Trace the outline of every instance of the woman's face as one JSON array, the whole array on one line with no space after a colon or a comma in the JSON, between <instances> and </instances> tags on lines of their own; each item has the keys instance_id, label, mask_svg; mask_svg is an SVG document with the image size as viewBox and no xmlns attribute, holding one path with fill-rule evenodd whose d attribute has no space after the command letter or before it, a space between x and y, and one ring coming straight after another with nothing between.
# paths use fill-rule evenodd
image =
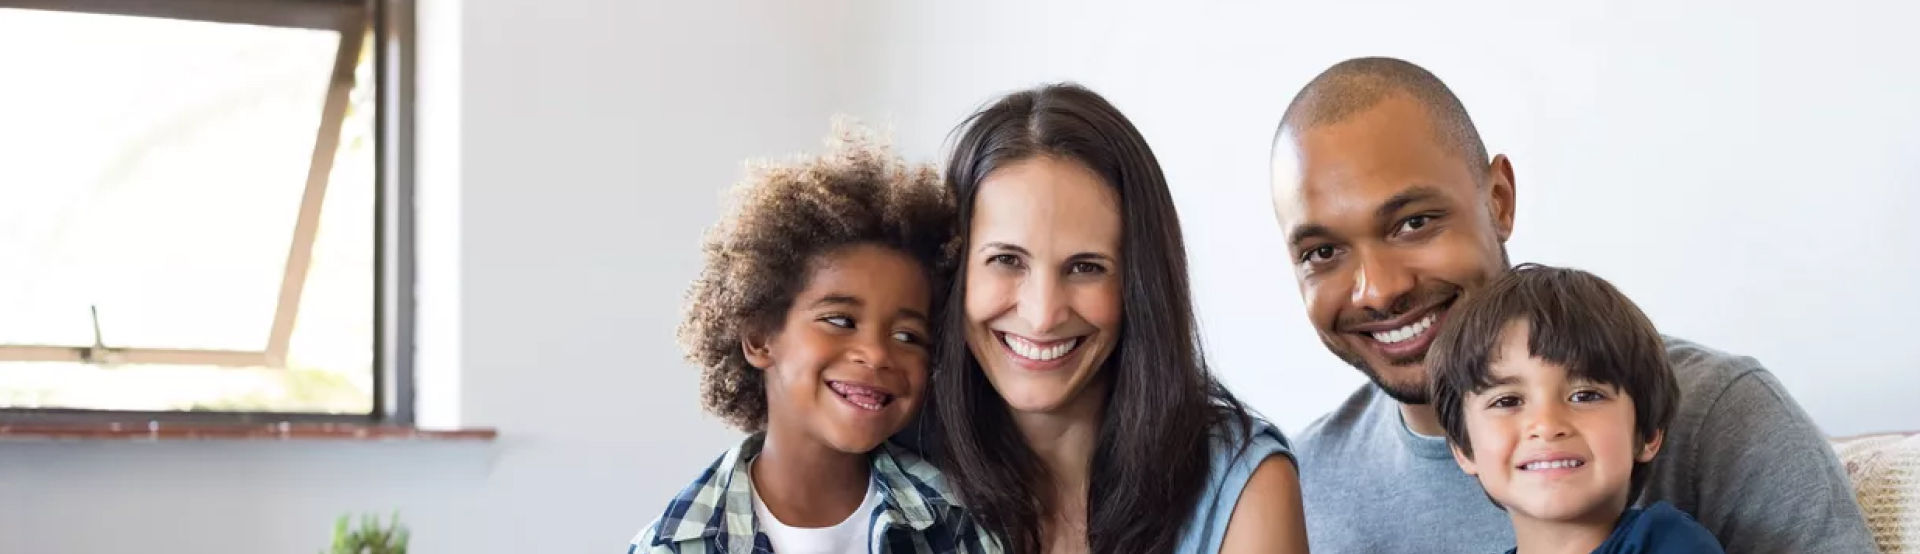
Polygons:
<instances>
[{"instance_id":1,"label":"woman's face","mask_svg":"<svg viewBox=\"0 0 1920 554\"><path fill-rule=\"evenodd\" d=\"M1117 192L1102 177L1078 161L1040 155L999 168L984 176L974 197L965 283L966 341L994 387L1014 412L1050 413L1080 401L1118 341L1122 317L1121 226Z\"/></svg>"}]
</instances>

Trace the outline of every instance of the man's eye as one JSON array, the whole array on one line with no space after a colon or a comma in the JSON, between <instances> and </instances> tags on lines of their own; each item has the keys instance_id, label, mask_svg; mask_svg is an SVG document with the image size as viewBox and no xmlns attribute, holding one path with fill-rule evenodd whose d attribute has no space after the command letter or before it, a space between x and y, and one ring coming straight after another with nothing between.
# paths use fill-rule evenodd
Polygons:
<instances>
[{"instance_id":1,"label":"man's eye","mask_svg":"<svg viewBox=\"0 0 1920 554\"><path fill-rule=\"evenodd\" d=\"M1323 263L1329 261L1337 253L1337 249L1330 245L1323 245L1308 250L1301 256L1301 261L1307 263Z\"/></svg>"},{"instance_id":2,"label":"man's eye","mask_svg":"<svg viewBox=\"0 0 1920 554\"><path fill-rule=\"evenodd\" d=\"M1396 234L1408 233L1420 230L1431 223L1432 216L1426 215L1415 215L1404 220L1396 230Z\"/></svg>"}]
</instances>

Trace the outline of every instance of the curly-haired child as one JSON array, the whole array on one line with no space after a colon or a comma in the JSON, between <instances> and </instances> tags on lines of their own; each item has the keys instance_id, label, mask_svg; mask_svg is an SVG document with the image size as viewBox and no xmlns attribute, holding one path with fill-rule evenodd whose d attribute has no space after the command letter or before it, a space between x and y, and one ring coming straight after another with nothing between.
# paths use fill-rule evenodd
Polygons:
<instances>
[{"instance_id":1,"label":"curly-haired child","mask_svg":"<svg viewBox=\"0 0 1920 554\"><path fill-rule=\"evenodd\" d=\"M955 501L931 463L886 441L911 421L927 396L930 326L952 257L954 203L930 167L910 166L857 130L842 129L825 156L759 168L737 187L734 206L706 238L703 270L691 288L680 336L689 360L701 368L702 399L707 410L750 435L707 468L631 544L628 552L892 552L937 553L997 551Z\"/></svg>"}]
</instances>

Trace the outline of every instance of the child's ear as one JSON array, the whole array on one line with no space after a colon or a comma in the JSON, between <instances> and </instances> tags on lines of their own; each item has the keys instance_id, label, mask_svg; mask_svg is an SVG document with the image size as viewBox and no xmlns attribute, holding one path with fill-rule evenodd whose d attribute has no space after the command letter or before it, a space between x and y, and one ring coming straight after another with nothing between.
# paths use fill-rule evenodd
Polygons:
<instances>
[{"instance_id":1,"label":"child's ear","mask_svg":"<svg viewBox=\"0 0 1920 554\"><path fill-rule=\"evenodd\" d=\"M751 366L764 370L773 365L773 357L768 346L767 337L760 333L747 333L741 335L741 346L744 356Z\"/></svg>"},{"instance_id":2,"label":"child's ear","mask_svg":"<svg viewBox=\"0 0 1920 554\"><path fill-rule=\"evenodd\" d=\"M1643 463L1650 462L1656 455L1663 444L1664 436L1664 430L1656 430L1651 440L1644 443L1641 448L1635 459L1639 462Z\"/></svg>"},{"instance_id":3,"label":"child's ear","mask_svg":"<svg viewBox=\"0 0 1920 554\"><path fill-rule=\"evenodd\" d=\"M1462 471L1469 475L1477 476L1477 471L1471 457L1463 452L1459 446L1449 442L1449 446L1455 461Z\"/></svg>"}]
</instances>

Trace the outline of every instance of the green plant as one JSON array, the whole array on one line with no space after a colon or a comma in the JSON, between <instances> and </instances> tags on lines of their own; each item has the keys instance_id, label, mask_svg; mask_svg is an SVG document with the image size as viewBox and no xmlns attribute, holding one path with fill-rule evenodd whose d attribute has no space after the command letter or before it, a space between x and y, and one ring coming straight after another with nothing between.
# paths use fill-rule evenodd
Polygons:
<instances>
[{"instance_id":1,"label":"green plant","mask_svg":"<svg viewBox=\"0 0 1920 554\"><path fill-rule=\"evenodd\" d=\"M320 554L406 554L409 532L398 520L398 514L394 513L389 524L383 525L378 518L370 514L363 515L359 526L350 529L350 516L342 515L336 522L331 549Z\"/></svg>"}]
</instances>

